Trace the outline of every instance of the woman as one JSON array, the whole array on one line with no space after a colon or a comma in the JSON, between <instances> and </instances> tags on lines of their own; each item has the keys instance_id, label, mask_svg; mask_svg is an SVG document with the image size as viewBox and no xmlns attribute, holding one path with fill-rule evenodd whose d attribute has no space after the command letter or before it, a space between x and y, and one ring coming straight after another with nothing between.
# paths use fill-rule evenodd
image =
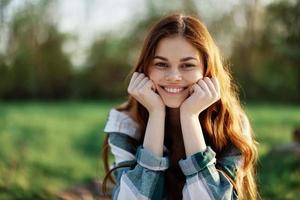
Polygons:
<instances>
[{"instance_id":1,"label":"woman","mask_svg":"<svg viewBox=\"0 0 300 200\"><path fill-rule=\"evenodd\" d=\"M105 177L104 186L112 171L116 178L116 185L113 190L112 199L229 199L257 199L257 194L254 176L254 167L257 157L257 148L248 119L239 102L236 88L233 84L227 68L223 65L218 49L206 28L197 18L175 14L163 18L152 27L145 41L137 64L132 71L132 76L128 88L129 97L127 102L110 112L108 120L104 130L107 134L104 146L104 163L108 173L108 145L115 159L114 166Z\"/></svg>"}]
</instances>

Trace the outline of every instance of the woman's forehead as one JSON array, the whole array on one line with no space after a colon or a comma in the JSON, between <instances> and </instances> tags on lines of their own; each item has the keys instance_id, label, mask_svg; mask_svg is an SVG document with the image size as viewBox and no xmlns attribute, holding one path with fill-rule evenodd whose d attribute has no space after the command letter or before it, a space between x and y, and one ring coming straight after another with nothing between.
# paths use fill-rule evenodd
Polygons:
<instances>
[{"instance_id":1,"label":"woman's forehead","mask_svg":"<svg viewBox=\"0 0 300 200\"><path fill-rule=\"evenodd\" d=\"M188 57L193 57L199 60L200 60L200 57L198 49L192 45L189 41L184 38L180 36L175 36L177 37L170 37L164 38L160 40L156 49L155 54L154 56L158 56L168 58L176 58L180 59Z\"/></svg>"}]
</instances>

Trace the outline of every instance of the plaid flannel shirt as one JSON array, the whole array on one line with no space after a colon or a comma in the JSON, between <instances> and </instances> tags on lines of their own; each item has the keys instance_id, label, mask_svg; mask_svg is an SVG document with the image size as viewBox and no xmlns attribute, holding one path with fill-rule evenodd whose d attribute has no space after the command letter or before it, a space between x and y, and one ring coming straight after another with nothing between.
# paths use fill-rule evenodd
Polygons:
<instances>
[{"instance_id":1,"label":"plaid flannel shirt","mask_svg":"<svg viewBox=\"0 0 300 200\"><path fill-rule=\"evenodd\" d=\"M114 156L115 160L112 167L126 165L127 167L118 168L114 173L117 183L112 192L112 199L122 200L125 199L131 200L140 199L154 199L152 200L166 199L166 194L164 184L165 171L169 168L170 163L166 148L164 145L164 154L161 158L155 155L150 151L137 142L141 136L137 123L126 114L115 109L111 109L104 131L105 133L109 134L109 145ZM182 191L183 200L188 200L201 199L206 200L237 199L237 194L227 176L235 179L237 167L241 164L242 157L240 151L232 146L226 148L216 160L216 154L212 148L208 146L205 152L198 152L179 161L179 165L183 173L186 177L186 181Z\"/></svg>"}]
</instances>

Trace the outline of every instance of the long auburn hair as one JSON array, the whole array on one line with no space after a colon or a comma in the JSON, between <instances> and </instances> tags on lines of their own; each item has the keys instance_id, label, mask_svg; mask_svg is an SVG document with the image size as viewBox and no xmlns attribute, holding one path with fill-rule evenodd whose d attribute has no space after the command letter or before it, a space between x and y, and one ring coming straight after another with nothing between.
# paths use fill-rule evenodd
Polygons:
<instances>
[{"instance_id":1,"label":"long auburn hair","mask_svg":"<svg viewBox=\"0 0 300 200\"><path fill-rule=\"evenodd\" d=\"M198 18L191 16L184 16L181 14L173 14L163 18L154 25L145 39L137 64L127 76L131 76L134 72L144 73L147 77L149 67L155 54L156 48L161 39L174 36L180 36L184 38L200 51L199 52L204 62L204 76L210 77L214 76L219 80L220 84L221 98L209 107L199 115L199 120L205 135L211 143L209 145L216 151L217 155L222 152L227 145L232 144L240 151L243 157L242 165L238 168L236 176L234 180L227 176L233 185L237 192L239 199L258 199L258 195L255 180L255 166L257 159L257 143L254 138L252 129L246 114L240 103L238 96L238 87L233 83L228 66L223 63L219 50L204 24ZM124 103L115 109L127 112L131 114L140 127L142 136L144 135L149 114L145 107L144 107L129 94L127 103ZM103 183L103 190L105 191L107 179L114 181L111 175L112 171L121 166L109 170L108 153L108 136L106 136L103 145L103 160L106 173ZM171 163L172 166L178 163ZM141 143L144 137L141 137Z\"/></svg>"}]
</instances>

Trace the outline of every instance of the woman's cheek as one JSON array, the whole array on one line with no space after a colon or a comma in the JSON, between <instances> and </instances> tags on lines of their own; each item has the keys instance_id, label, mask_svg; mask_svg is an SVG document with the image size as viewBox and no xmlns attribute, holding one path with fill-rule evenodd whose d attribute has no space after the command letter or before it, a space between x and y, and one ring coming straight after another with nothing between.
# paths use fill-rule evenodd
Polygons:
<instances>
[{"instance_id":1,"label":"woman's cheek","mask_svg":"<svg viewBox=\"0 0 300 200\"><path fill-rule=\"evenodd\" d=\"M158 84L154 83L155 87L155 93L159 94L158 91L159 87Z\"/></svg>"}]
</instances>

